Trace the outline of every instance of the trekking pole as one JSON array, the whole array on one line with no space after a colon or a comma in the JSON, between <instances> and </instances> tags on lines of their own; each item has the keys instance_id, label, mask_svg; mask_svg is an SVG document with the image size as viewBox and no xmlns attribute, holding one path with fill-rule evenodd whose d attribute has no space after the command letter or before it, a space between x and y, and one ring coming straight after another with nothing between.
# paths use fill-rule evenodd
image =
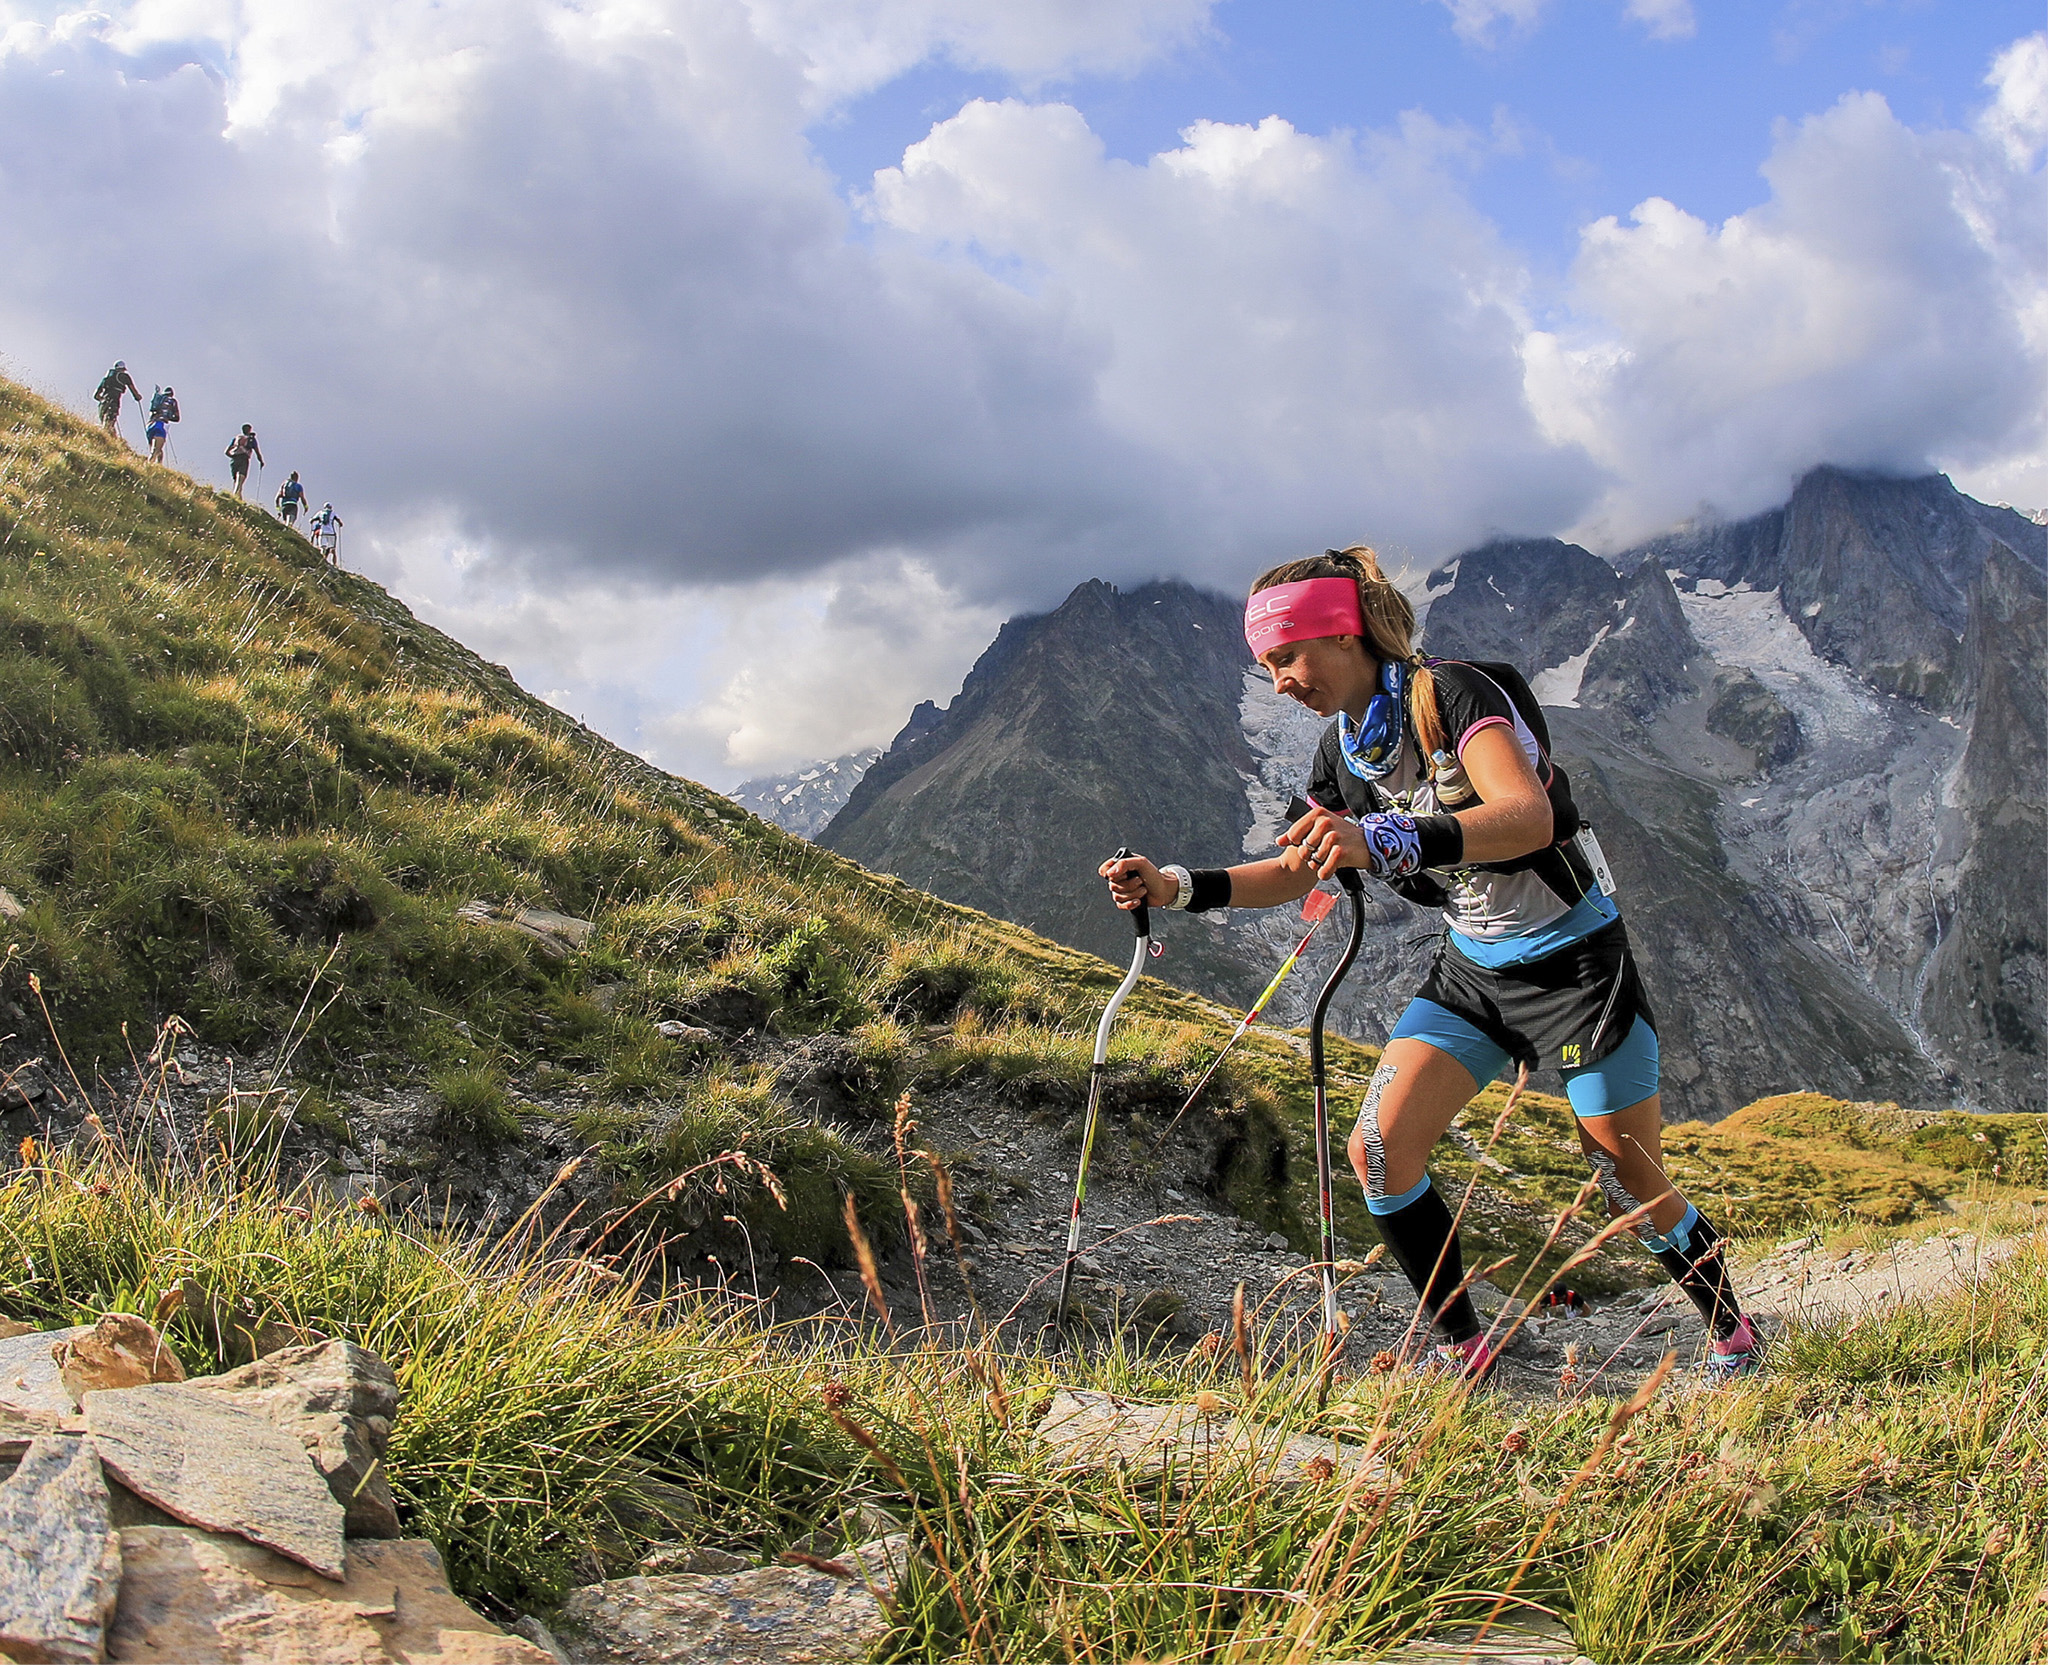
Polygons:
<instances>
[{"instance_id":1,"label":"trekking pole","mask_svg":"<svg viewBox=\"0 0 2048 1665\"><path fill-rule=\"evenodd\" d=\"M1319 1203L1323 1317L1324 1365L1321 1394L1327 1394L1329 1364L1334 1360L1339 1342L1339 1319L1335 1284L1336 1238L1328 1116L1324 1034L1326 1014L1337 989L1350 970L1361 948L1365 920L1363 880L1356 869L1344 868L1335 875L1347 894L1352 924L1346 948L1318 994L1310 1022L1310 1062Z\"/></svg>"},{"instance_id":2,"label":"trekking pole","mask_svg":"<svg viewBox=\"0 0 2048 1665\"><path fill-rule=\"evenodd\" d=\"M1154 1145L1153 1155L1157 1155L1214 1076L1232 1047L1258 1020L1266 1006L1295 967L1322 922L1334 908L1336 897L1333 893L1316 889L1304 899L1302 914L1310 928L1240 1022Z\"/></svg>"},{"instance_id":3,"label":"trekking pole","mask_svg":"<svg viewBox=\"0 0 2048 1665\"><path fill-rule=\"evenodd\" d=\"M1102 1082L1106 1071L1108 1039L1115 1014L1142 973L1150 950L1149 907L1142 903L1131 912L1136 938L1131 966L1105 1008L1097 1028L1079 1161L1077 1166L1065 1256L1054 1317L1055 1327L1065 1327L1073 1277L1078 1256L1087 1174L1097 1127ZM1114 859L1122 860L1130 854L1128 848L1119 848Z\"/></svg>"}]
</instances>

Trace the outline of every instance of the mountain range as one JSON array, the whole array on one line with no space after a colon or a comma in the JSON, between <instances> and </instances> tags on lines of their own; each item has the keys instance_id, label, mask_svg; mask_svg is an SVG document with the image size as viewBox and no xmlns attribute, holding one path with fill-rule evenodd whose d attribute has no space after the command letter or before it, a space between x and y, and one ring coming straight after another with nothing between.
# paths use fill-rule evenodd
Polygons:
<instances>
[{"instance_id":1,"label":"mountain range","mask_svg":"<svg viewBox=\"0 0 2048 1665\"><path fill-rule=\"evenodd\" d=\"M1503 659L1523 667L1548 711L1557 753L1610 858L1660 1021L1668 1115L1712 1117L1784 1089L1996 1109L2048 1109L2043 1070L2048 892L2043 680L2048 528L1961 495L1943 476L1903 479L1822 467L1800 480L1785 505L1747 520L1693 524L1609 560L1555 539L1497 539L1429 572L1415 591L1424 648L1439 657ZM1168 581L1122 591L1099 582L1079 586L1056 611L1007 623L946 708L922 707L819 835L820 843L926 889L1117 959L1130 939L1092 873L1119 845L1194 865L1221 865L1266 852L1323 725L1273 692L1242 646L1239 601ZM1288 913L1168 916L1158 974L1209 995L1243 1003L1262 986L1298 929ZM1374 886L1366 949L1334 1008L1339 1026L1367 1041L1383 1037L1434 949L1435 919ZM1273 1004L1274 1021L1300 1022L1318 978L1312 965Z\"/></svg>"}]
</instances>

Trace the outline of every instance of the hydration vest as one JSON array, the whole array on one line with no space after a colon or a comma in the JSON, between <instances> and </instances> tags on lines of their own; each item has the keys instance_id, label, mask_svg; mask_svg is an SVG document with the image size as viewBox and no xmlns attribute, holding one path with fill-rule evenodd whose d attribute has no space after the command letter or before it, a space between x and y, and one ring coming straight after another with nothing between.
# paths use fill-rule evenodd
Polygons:
<instances>
[{"instance_id":1,"label":"hydration vest","mask_svg":"<svg viewBox=\"0 0 2048 1665\"><path fill-rule=\"evenodd\" d=\"M1552 761L1550 733L1538 700L1519 671L1503 662L1429 661L1430 668L1459 663L1486 676L1501 691L1538 743L1536 771L1554 814L1551 846L1508 861L1461 863L1462 868L1499 873L1532 871L1563 901L1576 905L1597 882L1591 868L1571 840L1584 824L1572 796L1568 776ZM1343 762L1334 722L1321 740L1318 773L1335 775L1348 808L1354 814L1394 811L1398 806L1378 784L1361 779ZM1430 907L1444 907L1450 898L1442 886L1425 872L1384 881L1406 899ZM1474 787L1460 810L1485 802ZM1410 712L1408 743L1419 746Z\"/></svg>"}]
</instances>

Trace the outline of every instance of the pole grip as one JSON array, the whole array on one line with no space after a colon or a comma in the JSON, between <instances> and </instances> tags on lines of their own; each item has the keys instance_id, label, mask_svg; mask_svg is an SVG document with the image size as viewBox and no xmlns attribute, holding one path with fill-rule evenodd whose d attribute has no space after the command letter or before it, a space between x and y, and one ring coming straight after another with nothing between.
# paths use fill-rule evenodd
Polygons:
<instances>
[{"instance_id":1,"label":"pole grip","mask_svg":"<svg viewBox=\"0 0 2048 1665\"><path fill-rule=\"evenodd\" d=\"M1149 905L1141 903L1138 907L1130 911L1134 926L1134 930L1136 938L1148 938L1150 934ZM1129 848L1120 846L1112 859L1121 860L1131 856Z\"/></svg>"}]
</instances>

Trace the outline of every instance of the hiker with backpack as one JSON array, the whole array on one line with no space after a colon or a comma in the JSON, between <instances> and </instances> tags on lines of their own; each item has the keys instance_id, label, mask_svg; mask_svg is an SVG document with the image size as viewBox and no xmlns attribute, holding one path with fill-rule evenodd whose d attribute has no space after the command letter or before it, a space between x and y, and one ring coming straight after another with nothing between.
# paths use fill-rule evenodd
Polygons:
<instances>
[{"instance_id":1,"label":"hiker with backpack","mask_svg":"<svg viewBox=\"0 0 2048 1665\"><path fill-rule=\"evenodd\" d=\"M1508 1064L1560 1069L1585 1155L1612 1215L1638 1214L1635 1233L1699 1310L1711 1333L1707 1374L1727 1380L1756 1368L1757 1336L1740 1308L1719 1235L1662 1170L1657 1033L1602 854L1579 818L1565 774L1552 762L1542 708L1513 666L1429 659L1413 649L1414 608L1380 570L1374 551L1361 546L1275 567L1256 581L1246 608L1246 642L1277 690L1328 720L1306 792L1312 807L1281 834L1282 855L1225 869L1197 870L1130 857L1102 865L1119 906L1196 910L1290 904L1344 867L1368 871L1412 903L1442 910L1446 926L1431 969L1396 1025L1368 1087L1348 1150L1376 1224L1440 1336L1428 1365L1476 1380L1495 1357L1468 1294L1456 1220L1427 1173L1427 1159L1460 1110Z\"/></svg>"},{"instance_id":2,"label":"hiker with backpack","mask_svg":"<svg viewBox=\"0 0 2048 1665\"><path fill-rule=\"evenodd\" d=\"M278 515L287 526L295 528L297 516L305 503L306 494L298 472L293 470L277 495L275 502Z\"/></svg>"},{"instance_id":3,"label":"hiker with backpack","mask_svg":"<svg viewBox=\"0 0 2048 1665\"><path fill-rule=\"evenodd\" d=\"M144 402L136 384L123 361L117 361L94 390L102 428L110 437L119 438L118 421L124 395L133 395L139 407Z\"/></svg>"},{"instance_id":4,"label":"hiker with backpack","mask_svg":"<svg viewBox=\"0 0 2048 1665\"><path fill-rule=\"evenodd\" d=\"M163 464L165 446L168 436L168 425L182 420L174 388L165 386L155 390L149 403L146 435L150 443L149 455L152 462Z\"/></svg>"},{"instance_id":5,"label":"hiker with backpack","mask_svg":"<svg viewBox=\"0 0 2048 1665\"><path fill-rule=\"evenodd\" d=\"M234 491L239 501L243 497L251 456L260 467L265 466L257 436L252 425L244 423L238 434L233 438L224 453L230 462Z\"/></svg>"},{"instance_id":6,"label":"hiker with backpack","mask_svg":"<svg viewBox=\"0 0 2048 1665\"><path fill-rule=\"evenodd\" d=\"M332 503L325 503L319 512L313 516L309 524L309 534L315 546L331 565L338 565L338 536L344 521L335 513Z\"/></svg>"}]
</instances>

